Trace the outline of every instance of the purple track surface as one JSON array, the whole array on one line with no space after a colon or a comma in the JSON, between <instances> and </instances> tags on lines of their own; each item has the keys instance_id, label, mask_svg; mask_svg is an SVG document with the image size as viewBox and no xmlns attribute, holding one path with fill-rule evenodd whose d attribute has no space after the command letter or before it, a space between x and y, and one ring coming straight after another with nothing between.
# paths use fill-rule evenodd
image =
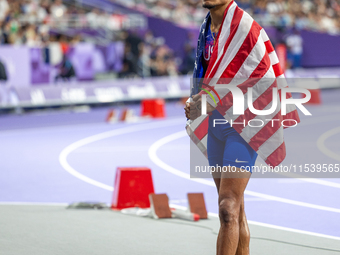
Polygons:
<instances>
[{"instance_id":1,"label":"purple track surface","mask_svg":"<svg viewBox=\"0 0 340 255\"><path fill-rule=\"evenodd\" d=\"M108 108L95 109L88 112L79 113L71 112L50 112L35 114L0 116L0 202L21 202L66 203L78 201L98 201L110 203L112 196L112 192L83 181L66 171L59 161L60 153L69 145L82 139L105 132L116 130L133 130L129 133L112 136L83 145L67 154L67 162L72 168L81 174L105 185L112 186L116 168L120 166L146 166L151 167L156 193L167 193L172 203L186 206L186 192L204 192L207 206L209 212L217 213L217 193L214 187L183 178L167 171L153 162L148 153L150 146L162 138L184 130L185 120L183 116L183 105L171 103L166 105L167 118L162 120L154 120L129 124L125 123L108 124L104 122ZM248 220L301 230L340 237L340 183L339 179L316 179L316 183L306 180L286 178L252 178L249 183L245 197ZM326 132L340 126L340 106L338 102L340 90L322 91L323 105L308 107L313 117L302 117L302 125L286 130L285 134L287 149L287 157L283 165L294 164L317 163L340 164L340 132L336 132L324 142L324 146L333 152L334 156L330 156L318 149L317 140ZM189 175L189 138L184 136L164 144L157 151L157 157L166 164ZM138 112L139 106L132 106Z\"/></svg>"}]
</instances>

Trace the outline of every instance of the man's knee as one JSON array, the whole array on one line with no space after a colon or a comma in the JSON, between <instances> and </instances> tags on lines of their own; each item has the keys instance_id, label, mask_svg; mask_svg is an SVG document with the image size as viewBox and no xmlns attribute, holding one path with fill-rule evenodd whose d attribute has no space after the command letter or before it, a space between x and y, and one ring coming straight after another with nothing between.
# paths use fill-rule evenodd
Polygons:
<instances>
[{"instance_id":1,"label":"man's knee","mask_svg":"<svg viewBox=\"0 0 340 255\"><path fill-rule=\"evenodd\" d=\"M219 206L219 214L220 220L222 224L227 224L227 225L240 222L239 221L240 205L240 201L236 198L232 197L228 197L220 199Z\"/></svg>"}]
</instances>

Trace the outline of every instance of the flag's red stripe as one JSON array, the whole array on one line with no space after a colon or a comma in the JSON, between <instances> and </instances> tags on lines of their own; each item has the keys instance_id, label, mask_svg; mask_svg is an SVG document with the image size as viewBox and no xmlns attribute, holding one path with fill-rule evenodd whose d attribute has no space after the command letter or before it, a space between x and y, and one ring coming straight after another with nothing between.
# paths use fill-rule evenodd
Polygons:
<instances>
[{"instance_id":1,"label":"flag's red stripe","mask_svg":"<svg viewBox=\"0 0 340 255\"><path fill-rule=\"evenodd\" d=\"M253 21L251 29L241 46L236 55L223 73L221 77L215 77L217 71L227 51L239 28L242 17L245 12L236 6L230 26L230 34L225 43L222 52L218 52L217 46L212 56L205 78L228 78L231 80L239 70L245 60L249 55L252 49L254 49L257 40L260 33L257 23ZM272 128L272 122L270 121L251 138L249 145L257 150L276 132L280 129L282 119L293 119L299 122L299 117L297 111L295 110L282 117L281 112L272 117L281 121L275 121ZM262 78L268 71L271 66L270 59L268 53L274 52L274 48L269 40L265 42L266 53L257 67L249 78ZM284 141L281 145L274 143L268 146L279 146L272 154L267 157L266 163L272 166L277 166L282 162L286 154ZM274 82L253 104L256 109L263 110L268 104L272 105L272 88L278 85ZM217 108L221 114L225 115L225 113L233 104L232 94L230 92L222 98L223 105L218 104ZM193 136L200 140L204 138L208 131L209 121L207 117L196 129ZM250 79L238 86L244 94L247 92L247 88L254 86L258 81L255 79ZM243 120L249 121L256 116L247 109L244 114L238 117L234 122L243 122ZM283 75L282 66L278 63L272 66L276 77ZM234 128L238 133L242 133L243 125L235 125ZM228 7L224 15L223 25L229 8L233 2L231 2ZM218 43L220 38L220 32L215 43ZM290 126L290 122L286 121L285 124ZM287 94L287 98L291 98L291 94ZM217 56L221 56L217 63ZM291 124L295 124L294 120ZM213 63L216 63L215 68Z\"/></svg>"},{"instance_id":2,"label":"flag's red stripe","mask_svg":"<svg viewBox=\"0 0 340 255\"><path fill-rule=\"evenodd\" d=\"M259 64L250 76L250 78L261 78L266 74L269 69L271 65L270 59L268 54L266 53Z\"/></svg>"},{"instance_id":3,"label":"flag's red stripe","mask_svg":"<svg viewBox=\"0 0 340 255\"><path fill-rule=\"evenodd\" d=\"M248 87L252 87L254 85L266 74L270 67L270 59L268 55L269 54L265 54L259 64L253 72L248 80L244 83L238 86L242 91L244 95L247 91ZM231 92L229 92L226 96L222 98L222 105L217 107L220 113L224 116L226 111L233 105L233 98Z\"/></svg>"},{"instance_id":4,"label":"flag's red stripe","mask_svg":"<svg viewBox=\"0 0 340 255\"><path fill-rule=\"evenodd\" d=\"M284 123L285 126L288 126L283 128L288 128L290 126L295 126L296 124L296 122L294 121L289 121L289 119L292 120L296 120L298 124L299 122L300 124L300 120L297 110L293 110L295 111L292 111L288 113L287 114L282 116L283 120L287 120Z\"/></svg>"},{"instance_id":5,"label":"flag's red stripe","mask_svg":"<svg viewBox=\"0 0 340 255\"><path fill-rule=\"evenodd\" d=\"M276 80L275 80L271 86L260 96L256 99L253 103L254 108L258 110L263 110L268 104L272 103L272 91L274 87L277 87ZM248 121L256 117L256 115L249 110L249 108L248 107L245 111L244 115L240 115L235 121L236 122L241 122L245 119L247 124L248 122ZM244 128L240 129L243 130L243 129Z\"/></svg>"},{"instance_id":6,"label":"flag's red stripe","mask_svg":"<svg viewBox=\"0 0 340 255\"><path fill-rule=\"evenodd\" d=\"M254 108L258 110L262 110L273 101L273 97L272 96L273 92L273 88L277 87L277 84L275 79L274 82L256 99L253 103ZM250 111L248 107L245 112L248 111L249 111L250 114ZM255 118L255 115L254 116Z\"/></svg>"},{"instance_id":7,"label":"flag's red stripe","mask_svg":"<svg viewBox=\"0 0 340 255\"><path fill-rule=\"evenodd\" d=\"M241 67L253 49L257 42L260 35L260 32L262 28L256 23L258 22L253 21L252 24L251 28L248 34L239 50L222 75L221 78L227 78L234 77Z\"/></svg>"},{"instance_id":8,"label":"flag's red stripe","mask_svg":"<svg viewBox=\"0 0 340 255\"><path fill-rule=\"evenodd\" d=\"M270 53L274 51L274 48L271 42L269 41L271 40L269 40L265 42L266 49L268 53Z\"/></svg>"},{"instance_id":9,"label":"flag's red stripe","mask_svg":"<svg viewBox=\"0 0 340 255\"><path fill-rule=\"evenodd\" d=\"M224 116L226 112L233 104L233 97L231 92L228 92L222 99L222 105L217 105L219 106L215 108ZM256 80L254 79L250 79L252 80L248 80L242 84L238 86L241 90L244 95L247 91L247 87L252 87L255 83L256 85ZM224 80L223 78L222 82Z\"/></svg>"},{"instance_id":10,"label":"flag's red stripe","mask_svg":"<svg viewBox=\"0 0 340 255\"><path fill-rule=\"evenodd\" d=\"M241 19L243 15L244 11L237 6L236 6L233 18L231 22L230 29L230 34L224 46L223 51L222 57L220 58L211 73L210 72L211 68L213 67L215 62L217 58L218 51L219 50L214 51L207 70L206 74L211 74L206 78L212 78L214 77L223 58L224 57L227 50L238 29ZM216 45L217 46L218 45L218 41L217 40Z\"/></svg>"},{"instance_id":11,"label":"flag's red stripe","mask_svg":"<svg viewBox=\"0 0 340 255\"><path fill-rule=\"evenodd\" d=\"M219 42L219 40L223 25L224 25L225 19L228 13L230 7L233 3L235 1L231 1L227 7L225 11L223 19L221 24L222 24L219 30L216 40L215 45L218 46ZM217 46L213 52L213 53L209 62L209 64L206 71L206 74L208 74L213 66L213 65L215 62L219 53L218 51L218 47ZM237 6L236 6L235 10L239 7Z\"/></svg>"},{"instance_id":12,"label":"flag's red stripe","mask_svg":"<svg viewBox=\"0 0 340 255\"><path fill-rule=\"evenodd\" d=\"M272 154L268 156L265 162L269 165L272 166L278 166L284 159L286 155L286 149L284 141Z\"/></svg>"},{"instance_id":13,"label":"flag's red stripe","mask_svg":"<svg viewBox=\"0 0 340 255\"><path fill-rule=\"evenodd\" d=\"M286 99L291 99L292 98L292 94L290 92L286 92ZM282 91L280 88L279 93L280 101L282 101ZM285 88L287 88L286 86Z\"/></svg>"},{"instance_id":14,"label":"flag's red stripe","mask_svg":"<svg viewBox=\"0 0 340 255\"><path fill-rule=\"evenodd\" d=\"M208 131L209 121L209 117L206 117L202 123L195 129L194 133L199 140L202 140L207 133Z\"/></svg>"},{"instance_id":15,"label":"flag's red stripe","mask_svg":"<svg viewBox=\"0 0 340 255\"><path fill-rule=\"evenodd\" d=\"M282 117L280 113L280 112L276 114L272 119L277 119L280 121L268 121L268 123L260 130L259 131L255 136L251 138L250 142L248 144L256 151L258 150L260 146L264 144L264 142L270 138L281 126Z\"/></svg>"},{"instance_id":16,"label":"flag's red stripe","mask_svg":"<svg viewBox=\"0 0 340 255\"><path fill-rule=\"evenodd\" d=\"M283 74L283 71L281 67L280 63L278 63L272 66L276 77L277 77Z\"/></svg>"}]
</instances>

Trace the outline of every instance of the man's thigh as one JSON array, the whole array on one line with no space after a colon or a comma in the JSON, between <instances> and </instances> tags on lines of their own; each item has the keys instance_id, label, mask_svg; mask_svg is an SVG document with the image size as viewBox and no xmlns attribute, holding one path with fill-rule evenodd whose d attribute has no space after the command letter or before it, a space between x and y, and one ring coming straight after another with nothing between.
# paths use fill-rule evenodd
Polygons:
<instances>
[{"instance_id":1,"label":"man's thigh","mask_svg":"<svg viewBox=\"0 0 340 255\"><path fill-rule=\"evenodd\" d=\"M231 199L236 200L240 207L243 199L244 193L244 192L249 181L251 174L250 172L243 172L239 171L236 173L227 173L223 172L220 179L219 180L219 186L218 190L219 196L219 202L224 199Z\"/></svg>"},{"instance_id":2,"label":"man's thigh","mask_svg":"<svg viewBox=\"0 0 340 255\"><path fill-rule=\"evenodd\" d=\"M243 198L243 194L249 181L251 174L250 172L238 168L231 170L231 168L227 169L227 167L224 167L222 173L213 173L213 175L214 181L218 191L219 197L224 197L228 196L229 197L231 196L236 197L240 199Z\"/></svg>"}]
</instances>

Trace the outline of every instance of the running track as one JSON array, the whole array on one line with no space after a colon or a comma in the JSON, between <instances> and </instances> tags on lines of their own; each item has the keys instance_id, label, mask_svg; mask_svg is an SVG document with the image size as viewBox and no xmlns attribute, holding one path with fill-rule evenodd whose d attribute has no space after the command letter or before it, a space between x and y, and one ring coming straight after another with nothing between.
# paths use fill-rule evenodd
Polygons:
<instances>
[{"instance_id":1,"label":"running track","mask_svg":"<svg viewBox=\"0 0 340 255\"><path fill-rule=\"evenodd\" d=\"M21 202L48 203L68 203L76 201L99 201L110 203L112 194L112 187L116 166L147 166L151 168L157 193L167 193L172 203L186 206L186 192L204 192L206 202L209 212L217 213L217 195L211 179L188 179L189 172L190 142L184 131L183 107L173 103L167 106L168 117L164 119L130 124L120 123L112 125L103 122L108 109L99 109L81 113L60 113L30 114L22 116L0 116L0 201L4 203ZM340 179L329 179L252 178L246 190L246 209L248 220L289 228L340 237ZM309 107L313 117L303 117L302 124L285 132L287 149L287 157L284 164L340 164L340 106L336 103L340 95L340 91L325 91L322 96L325 103L321 106L313 106Z\"/></svg>"}]
</instances>

